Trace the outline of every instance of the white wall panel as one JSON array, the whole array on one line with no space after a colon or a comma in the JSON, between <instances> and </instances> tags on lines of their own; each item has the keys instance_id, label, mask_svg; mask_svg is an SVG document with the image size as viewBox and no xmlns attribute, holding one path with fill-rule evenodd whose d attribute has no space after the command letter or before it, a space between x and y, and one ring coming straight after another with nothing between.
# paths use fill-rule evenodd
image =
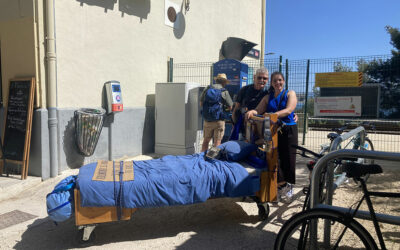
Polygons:
<instances>
[{"instance_id":1,"label":"white wall panel","mask_svg":"<svg viewBox=\"0 0 400 250\"><path fill-rule=\"evenodd\" d=\"M167 61L169 57L174 58L174 62L193 62L218 61L219 52L222 42L231 36L240 37L259 44L261 39L261 2L257 0L244 1L240 0L213 0L191 1L189 12L183 11L184 27L178 30L165 25L165 10L164 1L159 0L115 1L96 1L84 0L74 1L60 0L55 2L56 10L56 28L58 96L58 104L60 108L65 107L99 106L101 102L101 92L104 82L111 80L117 80L121 82L124 99L124 105L132 107L145 105L148 95L154 94L156 82L166 81L167 75ZM177 4L181 5L182 1L168 0Z\"/></svg>"}]
</instances>

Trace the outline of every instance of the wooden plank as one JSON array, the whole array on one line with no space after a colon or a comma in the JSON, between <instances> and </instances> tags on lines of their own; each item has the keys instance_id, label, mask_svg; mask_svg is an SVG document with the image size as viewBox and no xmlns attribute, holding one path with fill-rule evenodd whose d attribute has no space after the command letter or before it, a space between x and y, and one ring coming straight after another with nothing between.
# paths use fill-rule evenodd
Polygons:
<instances>
[{"instance_id":1,"label":"wooden plank","mask_svg":"<svg viewBox=\"0 0 400 250\"><path fill-rule=\"evenodd\" d=\"M273 147L272 151L267 153L267 160L268 164L269 172L266 173L265 179L268 192L267 193L265 199L270 202L272 201L276 201L277 199L277 181L278 161L278 149Z\"/></svg>"},{"instance_id":2,"label":"wooden plank","mask_svg":"<svg viewBox=\"0 0 400 250\"><path fill-rule=\"evenodd\" d=\"M25 152L24 150L25 158L24 156L25 162L25 168L24 179L26 179L28 175L29 160L30 152L31 135L32 131L33 110L34 105L35 89L36 85L35 80L33 77L31 81L32 82L30 94L30 98L29 107L30 112L28 112L28 116L27 123L28 123L27 128L27 133L25 145Z\"/></svg>"},{"instance_id":3,"label":"wooden plank","mask_svg":"<svg viewBox=\"0 0 400 250\"><path fill-rule=\"evenodd\" d=\"M269 170L267 178L268 194L266 198L267 201L276 201L278 196L277 189L278 185L277 182L278 160L278 136L277 132L278 126L277 122L278 120L278 115L276 114L266 114L269 116L270 120L271 127L272 145L271 149L268 153L267 151L267 156L268 168Z\"/></svg>"},{"instance_id":4,"label":"wooden plank","mask_svg":"<svg viewBox=\"0 0 400 250\"><path fill-rule=\"evenodd\" d=\"M257 133L258 137L264 138L262 128L262 123L267 116L270 120L270 127L272 140L270 143L269 150L265 150L266 152L266 160L268 163L268 171L261 172L260 181L260 190L256 194L259 198L261 202L269 202L277 200L277 182L278 160L278 144L277 127L278 116L275 114L264 114L264 116L265 117L253 117L251 119L259 122L251 125L249 122L246 125L247 130L246 135L246 140L249 141L251 136L250 133ZM264 141L263 143L269 143Z\"/></svg>"},{"instance_id":5,"label":"wooden plank","mask_svg":"<svg viewBox=\"0 0 400 250\"><path fill-rule=\"evenodd\" d=\"M80 202L80 194L79 190L75 189L74 191L75 205L75 224L78 226L92 224L103 223L110 222L118 220L117 213L117 207L81 207ZM122 208L121 220L130 220L131 216L138 208Z\"/></svg>"}]
</instances>

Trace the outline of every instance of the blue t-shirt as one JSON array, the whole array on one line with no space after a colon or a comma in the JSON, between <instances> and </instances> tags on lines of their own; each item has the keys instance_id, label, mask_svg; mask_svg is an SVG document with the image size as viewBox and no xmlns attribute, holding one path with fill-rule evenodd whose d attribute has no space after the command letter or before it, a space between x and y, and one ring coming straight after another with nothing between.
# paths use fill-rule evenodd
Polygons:
<instances>
[{"instance_id":1,"label":"blue t-shirt","mask_svg":"<svg viewBox=\"0 0 400 250\"><path fill-rule=\"evenodd\" d=\"M274 91L271 91L270 95L269 96L269 100L267 110L268 113L274 113L285 108L286 108L288 97L287 93L289 92L287 90L283 90L275 99L274 95ZM287 125L295 125L296 123L294 120L294 112L292 112L292 113L285 117L279 118ZM284 95L278 107L278 104L281 98L282 94L284 94Z\"/></svg>"}]
</instances>

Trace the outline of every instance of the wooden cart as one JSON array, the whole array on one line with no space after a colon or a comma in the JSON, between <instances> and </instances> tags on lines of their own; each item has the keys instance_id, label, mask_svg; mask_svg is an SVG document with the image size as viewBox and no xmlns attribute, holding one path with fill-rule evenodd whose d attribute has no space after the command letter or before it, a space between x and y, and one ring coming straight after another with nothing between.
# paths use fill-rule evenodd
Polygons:
<instances>
[{"instance_id":1,"label":"wooden cart","mask_svg":"<svg viewBox=\"0 0 400 250\"><path fill-rule=\"evenodd\" d=\"M277 147L278 143L277 136L277 114L267 114L263 117L253 117L246 125L246 140L252 143L252 139L256 139L260 149L265 151L268 164L268 169L262 172L260 178L260 189L254 198L257 203L260 218L264 220L268 218L269 212L269 207L268 202L277 201L277 179L278 157ZM92 233L97 224L115 221L118 221L118 208L114 206L112 207L81 207L80 191L76 189L75 192L75 224L79 227L81 240L84 242L90 241ZM131 216L138 208L123 208L121 214L121 220L130 220ZM269 129L271 132L270 140L265 140L264 137L265 121L271 125Z\"/></svg>"},{"instance_id":2,"label":"wooden cart","mask_svg":"<svg viewBox=\"0 0 400 250\"><path fill-rule=\"evenodd\" d=\"M256 194L259 198L261 202L270 202L277 201L277 181L278 159L278 147L277 149L278 142L277 133L278 129L278 125L277 123L278 119L276 114L266 114L262 117L254 117L246 123L246 141L258 144L260 150L266 151L266 158L268 165L268 171L264 171L261 173L260 184L260 191ZM265 138L264 133L265 126L264 122L269 122L269 129L271 133L270 138ZM255 139L250 138L255 135ZM251 140L255 140L254 142Z\"/></svg>"},{"instance_id":3,"label":"wooden cart","mask_svg":"<svg viewBox=\"0 0 400 250\"><path fill-rule=\"evenodd\" d=\"M75 212L75 223L79 230L79 238L82 242L86 242L91 240L91 235L97 224L115 221L119 220L118 219L118 208L114 206L112 207L81 207L80 191L76 189L74 190ZM130 220L131 216L138 208L122 208L121 216L120 220Z\"/></svg>"}]
</instances>

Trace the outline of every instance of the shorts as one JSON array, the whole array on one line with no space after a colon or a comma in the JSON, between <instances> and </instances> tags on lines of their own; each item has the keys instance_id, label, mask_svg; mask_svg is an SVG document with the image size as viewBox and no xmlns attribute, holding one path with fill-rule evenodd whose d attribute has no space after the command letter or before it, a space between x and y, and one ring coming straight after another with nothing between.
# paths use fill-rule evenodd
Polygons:
<instances>
[{"instance_id":1,"label":"shorts","mask_svg":"<svg viewBox=\"0 0 400 250\"><path fill-rule=\"evenodd\" d=\"M225 121L214 121L212 122L204 121L203 128L204 133L203 135L205 139L209 139L213 138L214 141L221 141L224 135L225 125Z\"/></svg>"}]
</instances>

